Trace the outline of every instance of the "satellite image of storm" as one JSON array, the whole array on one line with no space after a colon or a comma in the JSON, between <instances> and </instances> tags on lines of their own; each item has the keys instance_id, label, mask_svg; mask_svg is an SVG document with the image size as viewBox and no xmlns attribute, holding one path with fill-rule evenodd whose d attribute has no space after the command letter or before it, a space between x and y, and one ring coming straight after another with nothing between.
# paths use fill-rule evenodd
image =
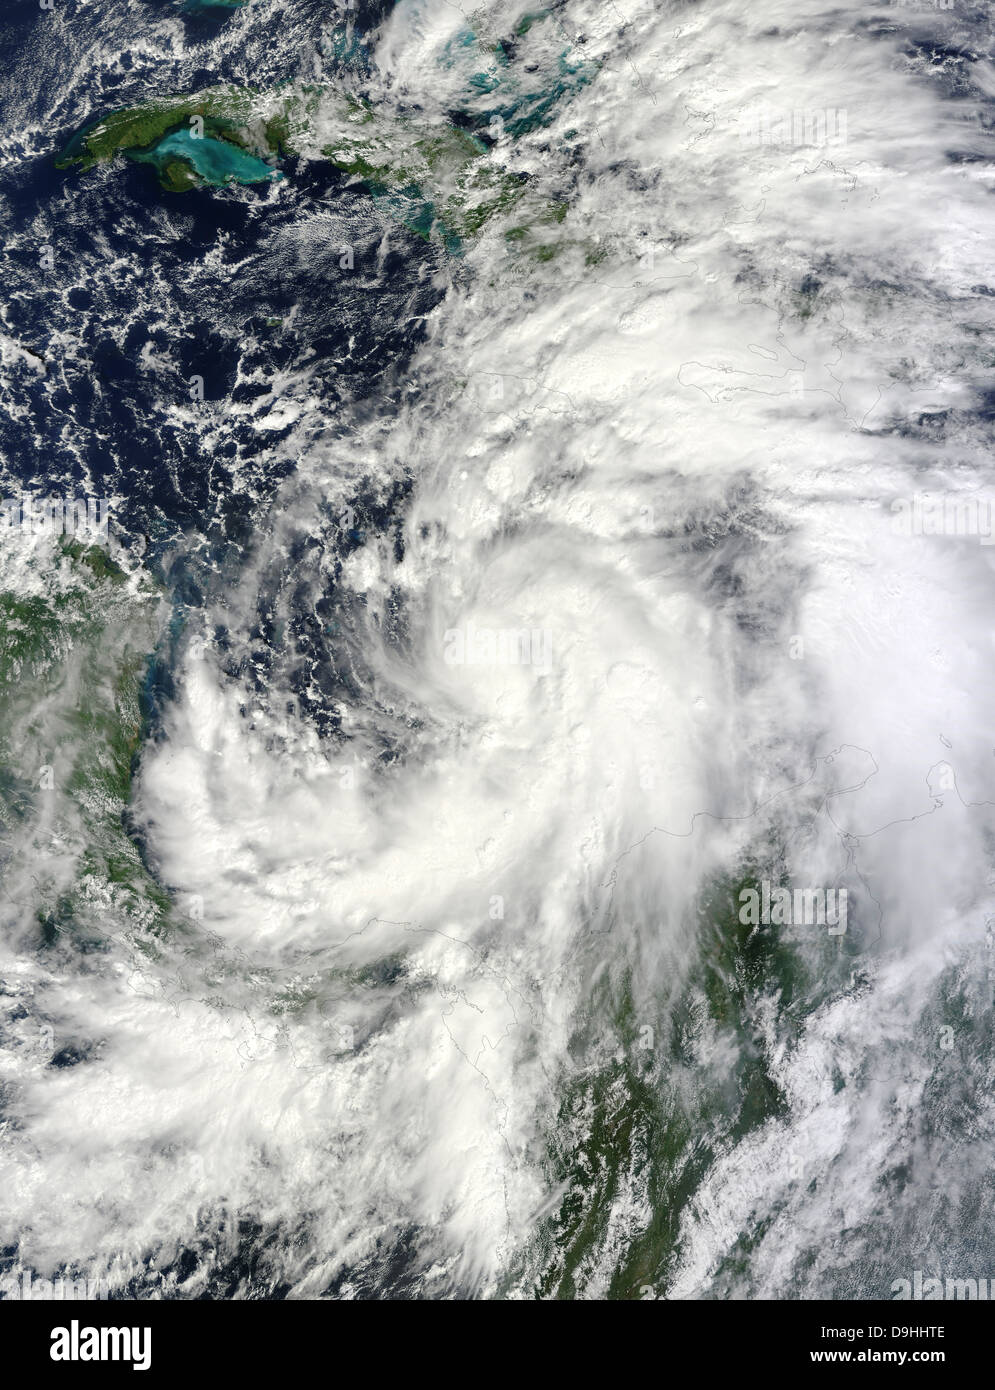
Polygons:
<instances>
[{"instance_id":1,"label":"satellite image of storm","mask_svg":"<svg viewBox=\"0 0 995 1390\"><path fill-rule=\"evenodd\" d=\"M850 1302L995 1299L995 285L993 5L965 0L5 0L0 113L0 1300L122 1304L371 1301ZM73 1322L60 1359L85 1359L85 1329Z\"/></svg>"}]
</instances>

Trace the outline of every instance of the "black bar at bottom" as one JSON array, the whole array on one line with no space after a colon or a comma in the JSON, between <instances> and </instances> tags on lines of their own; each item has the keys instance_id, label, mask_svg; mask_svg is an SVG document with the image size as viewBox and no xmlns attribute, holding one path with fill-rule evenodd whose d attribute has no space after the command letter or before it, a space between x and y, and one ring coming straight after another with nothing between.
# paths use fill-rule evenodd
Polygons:
<instances>
[{"instance_id":1,"label":"black bar at bottom","mask_svg":"<svg viewBox=\"0 0 995 1390\"><path fill-rule=\"evenodd\" d=\"M832 1377L856 1368L890 1366L926 1374L936 1366L964 1371L984 1362L991 1326L988 1305L975 1302L757 1303L679 1302L526 1304L321 1302L108 1301L0 1302L0 1338L20 1377L42 1370L70 1380L84 1374L202 1375L249 1376L253 1382L298 1368L302 1351L309 1362L349 1350L350 1377L362 1372L365 1356L373 1358L369 1370L381 1376L389 1371L381 1356L388 1347L398 1368L428 1346L412 1339L429 1332L436 1364L447 1339L454 1353L496 1333L526 1337L532 1375L535 1351L546 1346L551 1366L562 1373L574 1354L583 1366L594 1344L615 1363L627 1354L627 1341L602 1341L630 1336L660 1338L661 1374L671 1365L667 1347L690 1369L747 1373L812 1370ZM464 1360L461 1374L476 1374Z\"/></svg>"}]
</instances>

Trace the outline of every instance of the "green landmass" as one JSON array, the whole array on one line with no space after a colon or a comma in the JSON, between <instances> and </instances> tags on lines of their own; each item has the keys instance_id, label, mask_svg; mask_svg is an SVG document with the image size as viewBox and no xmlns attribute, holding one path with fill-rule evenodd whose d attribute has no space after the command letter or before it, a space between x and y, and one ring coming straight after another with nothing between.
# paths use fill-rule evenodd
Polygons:
<instances>
[{"instance_id":1,"label":"green landmass","mask_svg":"<svg viewBox=\"0 0 995 1390\"><path fill-rule=\"evenodd\" d=\"M279 157L298 156L327 159L344 174L361 182L374 200L411 231L427 240L436 235L455 253L494 219L505 216L521 203L523 215L510 241L538 261L553 259L563 241L555 232L567 213L566 202L543 203L531 192L527 176L509 169L495 155L488 122L500 119L510 140L547 122L560 99L591 77L588 69L561 52L546 88L525 93L511 87L503 41L483 39L468 29L450 47L480 53L489 70L468 76L470 129L438 122L428 127L415 117L381 111L370 100L318 83L268 91L221 86L193 94L158 97L139 107L112 112L77 133L56 160L57 168L85 171L120 154L155 164L163 188L179 193L209 182L242 181L236 168L223 179L205 179L176 148L175 138L158 159L157 144L201 118L204 136L233 145L271 164ZM547 10L524 12L514 28L515 42L522 42L549 17Z\"/></svg>"},{"instance_id":2,"label":"green landmass","mask_svg":"<svg viewBox=\"0 0 995 1390\"><path fill-rule=\"evenodd\" d=\"M3 844L5 891L16 903L18 882L29 883L39 946L97 950L110 932L121 933L144 955L155 954L169 914L169 901L147 871L122 819L130 796L133 763L145 729L144 681L158 633L158 594L147 584L135 585L105 549L65 539L48 559L39 591L27 595L0 582L0 833Z\"/></svg>"}]
</instances>

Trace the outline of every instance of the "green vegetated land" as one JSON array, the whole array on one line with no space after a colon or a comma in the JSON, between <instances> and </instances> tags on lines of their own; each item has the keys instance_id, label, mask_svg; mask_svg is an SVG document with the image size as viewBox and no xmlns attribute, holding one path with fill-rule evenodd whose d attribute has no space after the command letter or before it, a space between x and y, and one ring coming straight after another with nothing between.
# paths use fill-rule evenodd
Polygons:
<instances>
[{"instance_id":1,"label":"green vegetated land","mask_svg":"<svg viewBox=\"0 0 995 1390\"><path fill-rule=\"evenodd\" d=\"M175 192L201 183L250 182L258 178L257 163L274 159L281 147L281 138L290 128L278 112L268 121L256 93L233 87L220 87L191 95L156 98L138 108L115 111L84 128L74 136L56 161L57 168L87 170L120 154L146 162L154 162L155 152L173 137L184 135L189 143L159 164L160 181ZM202 140L208 148L219 145L228 157L227 166L219 167L218 174L197 167L197 146ZM177 164L183 165L181 172L172 167ZM270 177L278 171L267 168Z\"/></svg>"},{"instance_id":2,"label":"green vegetated land","mask_svg":"<svg viewBox=\"0 0 995 1390\"><path fill-rule=\"evenodd\" d=\"M527 193L527 180L488 159L488 146L479 136L446 124L427 129L412 119L382 115L369 103L351 96L333 98L316 90L281 101L276 108L242 90L219 89L188 97L168 98L138 109L115 112L78 133L57 160L58 168L88 170L119 155L156 165L162 187L175 193L206 184L218 186L228 182L252 182L280 176L273 166L280 157L297 155L314 139L315 111L321 101L321 131L332 133L319 148L320 156L357 180L408 229L427 239L436 230L450 251L476 236L489 219L514 207ZM547 222L562 220L565 204L542 213ZM201 151L215 155L217 172L194 157ZM219 148L228 152L228 159L217 158Z\"/></svg>"},{"instance_id":3,"label":"green vegetated land","mask_svg":"<svg viewBox=\"0 0 995 1390\"><path fill-rule=\"evenodd\" d=\"M547 70L538 89L520 91L509 60L510 44L527 44L550 19L546 10L524 12L513 27L509 39L482 39L469 28L448 44L442 62L449 68L468 59L465 123L428 123L413 116L382 110L369 100L320 83L266 92L224 85L193 94L154 98L141 106L112 112L75 134L56 161L58 168L86 171L119 155L155 167L162 188L179 193L200 186L259 183L284 178L278 162L288 157L323 158L363 185L378 205L415 234L427 239L435 235L455 254L489 222L521 205L523 215L507 233L509 246L543 261L556 255L567 204L533 194L527 175L507 168L493 137L497 130L509 150L517 139L550 123L561 100L591 79L594 69L549 44L549 33L541 50Z\"/></svg>"},{"instance_id":4,"label":"green vegetated land","mask_svg":"<svg viewBox=\"0 0 995 1390\"><path fill-rule=\"evenodd\" d=\"M565 1191L512 1279L538 1298L590 1297L609 1249L613 1271L608 1298L664 1297L681 1255L681 1227L713 1163L745 1137L788 1112L773 1055L798 1037L806 1017L850 981L853 948L827 936L803 944L787 929L750 927L739 920L740 891L777 875L750 864L712 885L699 899L695 961L676 989L662 988L650 1003L630 968L600 976L570 1045L573 1068L556 1089L561 1099L552 1121L545 1163L550 1189ZM733 1277L750 1252L745 1245L729 1257L718 1278Z\"/></svg>"},{"instance_id":5,"label":"green vegetated land","mask_svg":"<svg viewBox=\"0 0 995 1390\"><path fill-rule=\"evenodd\" d=\"M8 897L16 907L22 888L30 906L41 946L96 950L111 931L125 934L137 950L153 955L168 912L168 900L149 875L123 820L131 789L132 768L144 730L143 691L149 660L157 641L159 596L147 583L136 587L104 550L64 539L45 564L44 583L0 587L0 827L5 848L5 880Z\"/></svg>"}]
</instances>

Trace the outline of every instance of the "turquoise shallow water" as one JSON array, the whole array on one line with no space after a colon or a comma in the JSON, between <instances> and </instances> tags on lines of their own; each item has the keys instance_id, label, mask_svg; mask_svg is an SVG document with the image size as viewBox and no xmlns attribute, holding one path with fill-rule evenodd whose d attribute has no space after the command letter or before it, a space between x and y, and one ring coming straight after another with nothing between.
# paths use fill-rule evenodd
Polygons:
<instances>
[{"instance_id":1,"label":"turquoise shallow water","mask_svg":"<svg viewBox=\"0 0 995 1390\"><path fill-rule=\"evenodd\" d=\"M129 151L132 157L142 162L152 163L161 174L169 161L178 158L189 164L206 183L219 186L233 181L246 184L283 177L281 173L257 157L228 142L207 136L195 138L189 129L183 128L166 135L147 151Z\"/></svg>"},{"instance_id":2,"label":"turquoise shallow water","mask_svg":"<svg viewBox=\"0 0 995 1390\"><path fill-rule=\"evenodd\" d=\"M975 506L987 459L985 373L981 92L959 68L945 13L873 27L817 5L793 23L763 1L733 17L711 0L676 30L672 6L631 7L631 23L589 0L563 0L545 20L504 7L290 0L176 16L185 0L151 6L95 5L106 63L54 62L49 24L13 20L0 219L7 257L0 525L0 1123L0 1274L101 1278L117 1299L766 1299L882 1298L934 1274L988 1280L995 1216L992 812L990 559ZM111 502L112 554L62 548L6 509L83 493ZM54 179L36 135L40 84L48 111L138 140L148 174L75 136ZM237 141L249 113L289 154L279 198L223 186L242 171L268 178ZM837 937L805 911L743 912L778 888L851 894L849 926ZM789 92L809 126L850 113L845 150L778 135ZM898 534L894 508L917 489L944 505L950 534ZM321 132L356 122L340 163L382 172L354 181L321 151ZM546 622L542 661L524 659L517 637ZM199 104L207 143L183 131Z\"/></svg>"}]
</instances>

